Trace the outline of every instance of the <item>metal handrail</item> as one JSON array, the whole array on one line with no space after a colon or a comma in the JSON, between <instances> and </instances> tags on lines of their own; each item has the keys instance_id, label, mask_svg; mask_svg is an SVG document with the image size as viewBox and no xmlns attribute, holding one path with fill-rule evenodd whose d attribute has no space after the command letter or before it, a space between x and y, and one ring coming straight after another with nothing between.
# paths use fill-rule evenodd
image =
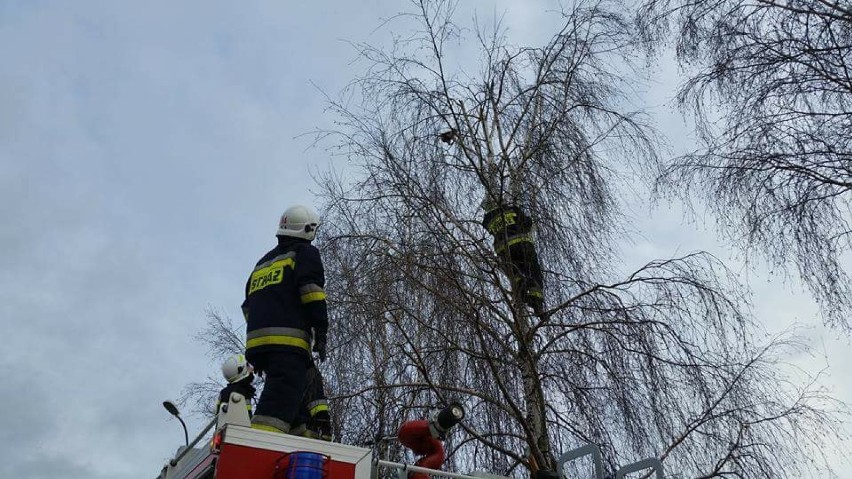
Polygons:
<instances>
[{"instance_id":1,"label":"metal handrail","mask_svg":"<svg viewBox=\"0 0 852 479\"><path fill-rule=\"evenodd\" d=\"M662 463L656 458L646 458L648 459L641 460L631 464L625 465L616 472L616 479L623 479L627 474L644 470L649 468L654 470L657 479L664 479L664 472Z\"/></svg>"},{"instance_id":2,"label":"metal handrail","mask_svg":"<svg viewBox=\"0 0 852 479\"><path fill-rule=\"evenodd\" d=\"M604 475L603 472L602 457L599 446L589 443L562 454L559 458L557 462L559 477L564 478L563 473L565 464L585 456L590 455L592 456L595 472L595 479L603 479Z\"/></svg>"},{"instance_id":3,"label":"metal handrail","mask_svg":"<svg viewBox=\"0 0 852 479\"><path fill-rule=\"evenodd\" d=\"M400 471L400 478L406 478L408 471L424 473L431 475L459 479L482 479L473 476L426 468L402 463L398 463L382 460L378 460L374 462L378 466L386 467L392 469L396 469Z\"/></svg>"},{"instance_id":4,"label":"metal handrail","mask_svg":"<svg viewBox=\"0 0 852 479\"><path fill-rule=\"evenodd\" d=\"M189 453L193 448L206 434L216 423L217 418L214 417L211 421L188 446L181 451L177 456L169 461L169 465L172 467L175 467L181 459Z\"/></svg>"}]
</instances>

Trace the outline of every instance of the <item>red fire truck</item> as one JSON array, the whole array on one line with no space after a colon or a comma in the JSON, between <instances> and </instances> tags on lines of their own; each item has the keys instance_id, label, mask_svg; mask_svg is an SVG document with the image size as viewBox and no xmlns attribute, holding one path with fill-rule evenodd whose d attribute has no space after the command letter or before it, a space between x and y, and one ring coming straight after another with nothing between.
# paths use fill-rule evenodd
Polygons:
<instances>
[{"instance_id":1,"label":"red fire truck","mask_svg":"<svg viewBox=\"0 0 852 479\"><path fill-rule=\"evenodd\" d=\"M458 479L509 479L505 477L483 472L474 472L468 475L437 470L444 458L444 452L439 440L449 429L463 418L464 412L460 405L453 404L444 409L431 420L409 421L401 427L397 439L416 454L424 456L418 461L419 466L388 461L375 457L371 449L271 432L251 428L245 400L241 394L232 393L229 402L220 406L219 413L194 440L178 450L177 455L163 467L157 479L374 479L379 477L379 470L396 470L399 478L424 479L428 476ZM564 479L565 464L583 457L591 457L594 469L588 477L622 479L628 474L651 469L657 479L663 479L663 465L655 458L648 458L622 467L613 474L605 477L599 448L591 443L560 455L557 470L560 479ZM214 432L211 440L205 439L212 428ZM177 416L177 410L167 406ZM430 464L433 468L421 467Z\"/></svg>"},{"instance_id":2,"label":"red fire truck","mask_svg":"<svg viewBox=\"0 0 852 479\"><path fill-rule=\"evenodd\" d=\"M244 396L233 392L229 402L220 406L219 413L191 443L179 449L177 455L165 465L157 479L371 479L379 468L398 469L404 477L410 472L461 479L474 479L485 475L470 476L376 459L371 449L260 430L251 428ZM400 429L400 440L417 453L433 455L430 464L440 465L443 460L443 449L437 438L464 417L464 410L456 403L438 413L433 421L410 421ZM205 440L209 431L216 428L211 441Z\"/></svg>"}]
</instances>

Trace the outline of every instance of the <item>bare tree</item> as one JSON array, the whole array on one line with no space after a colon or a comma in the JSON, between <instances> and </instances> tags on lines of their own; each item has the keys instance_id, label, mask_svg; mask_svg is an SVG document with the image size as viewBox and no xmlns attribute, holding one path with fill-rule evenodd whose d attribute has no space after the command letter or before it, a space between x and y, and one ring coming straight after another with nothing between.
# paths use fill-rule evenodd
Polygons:
<instances>
[{"instance_id":1,"label":"bare tree","mask_svg":"<svg viewBox=\"0 0 852 479\"><path fill-rule=\"evenodd\" d=\"M393 433L404 419L429 413L437 403L458 400L469 410L461 433L449 437L450 462L460 469L477 468L519 477L525 468L554 468L557 453L589 441L602 446L610 467L646 455L660 457L670 469L689 477L816 477L822 446L838 436L834 419L824 408L829 400L814 384L793 385L775 368L782 356L802 347L793 340L777 337L756 345L742 290L717 260L704 252L650 262L631 271L619 258L616 241L626 235L619 179L656 162L653 137L635 112L624 111L630 60L635 51L621 5L600 3L562 11L563 27L541 48L512 48L498 26L489 34L477 28L483 63L478 77L447 68L460 31L451 21L455 2L415 1L418 33L398 40L392 51L360 46L371 68L348 89L356 102L331 104L340 119L339 143L360 173L350 180L330 172L321 179L326 225L320 230L331 306L331 361L323 365L339 439L359 445ZM529 212L537 224L536 241L545 270L547 311L532 315L503 271L482 224L481 198L506 197ZM240 351L242 337L222 315L210 314L211 329L201 335L214 356ZM383 454L405 454L396 444L389 444ZM188 393L207 391L202 383L190 386Z\"/></svg>"},{"instance_id":2,"label":"bare tree","mask_svg":"<svg viewBox=\"0 0 852 479\"><path fill-rule=\"evenodd\" d=\"M206 312L207 322L205 328L195 335L196 340L207 346L208 357L214 365L219 365L231 355L245 353L245 332L234 325L230 318L214 308L209 308ZM178 400L182 406L188 406L192 413L208 417L212 417L215 413L215 402L221 390L225 385L217 367L214 372L208 375L204 380L191 382L184 387Z\"/></svg>"},{"instance_id":3,"label":"bare tree","mask_svg":"<svg viewBox=\"0 0 852 479\"><path fill-rule=\"evenodd\" d=\"M543 48L511 48L499 25L489 33L477 28L482 61L478 77L449 67L460 29L452 22L455 1L414 1L419 31L413 36L400 37L390 51L360 45L369 70L347 90L349 101L331 103L340 120L340 149L361 173L350 180L332 171L320 179L326 207L322 236L333 316L331 338L334 360L328 377L341 418L340 433L347 442L360 443L393 431L405 417L424 414L438 402L461 401L469 408L463 434L451 438L451 456L457 467L478 467L505 474L520 474L519 467L555 469L555 454L587 441L602 445L611 466L640 455L654 455L688 477L804 477L819 460L819 447L838 433L822 408L825 397L812 385L799 389L786 384L774 365L794 343L777 338L758 348L740 288L716 259L704 252L652 262L627 274L614 242L628 231L620 209L619 177L656 163L653 138L637 113L624 110L630 61L636 51L622 5L603 1L562 11L563 26ZM532 315L506 278L481 223L480 199L504 197L528 210L537 225L536 241L546 272L547 312Z\"/></svg>"},{"instance_id":4,"label":"bare tree","mask_svg":"<svg viewBox=\"0 0 852 479\"><path fill-rule=\"evenodd\" d=\"M703 149L674 160L662 173L657 190L663 195L696 193L716 215L721 229L749 250L762 252L776 268L793 266L818 300L827 323L850 332L849 314L852 310L852 290L840 257L850 248L849 212L852 181L852 38L852 8L848 3L818 0L696 0L644 0L636 20L652 45L666 44L673 29L678 60L689 75L676 98L683 109L695 111L702 133Z\"/></svg>"}]
</instances>

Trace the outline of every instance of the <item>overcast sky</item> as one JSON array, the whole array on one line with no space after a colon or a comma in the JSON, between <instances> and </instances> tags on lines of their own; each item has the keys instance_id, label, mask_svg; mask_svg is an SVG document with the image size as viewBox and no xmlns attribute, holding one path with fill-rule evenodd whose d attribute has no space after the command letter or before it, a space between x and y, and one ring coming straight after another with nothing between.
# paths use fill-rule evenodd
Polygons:
<instances>
[{"instance_id":1,"label":"overcast sky","mask_svg":"<svg viewBox=\"0 0 852 479\"><path fill-rule=\"evenodd\" d=\"M192 336L204 326L205 309L212 306L238 318L243 284L257 257L271 247L279 214L289 203L313 202L311 173L328 167L327 155L296 135L334 121L324 111L324 98L313 84L335 94L357 71L348 41L381 41L384 33L374 31L382 18L398 12L402 1L331 1L327 2L158 0L143 2L98 1L0 0L0 308L5 346L0 354L4 381L0 382L0 478L152 478L182 440L181 426L160 407L163 399L177 397L183 385L219 371ZM677 209L664 206L652 213L638 208L637 222L644 235L629 252L631 259L646 261L705 248L736 265L737 257L700 224L684 224ZM813 304L796 283L785 285L759 270L748 275L755 292L756 316L777 331L796 321L818 325ZM824 381L838 398L852 402L852 358L847 340L816 326L807 332L819 354L789 359L813 374L828 366ZM551 1L476 0L482 14L507 12L513 43L540 44ZM676 150L688 147L685 125L665 104L671 97L675 69L668 66L644 99ZM203 420L191 417L190 428L197 431Z\"/></svg>"}]
</instances>

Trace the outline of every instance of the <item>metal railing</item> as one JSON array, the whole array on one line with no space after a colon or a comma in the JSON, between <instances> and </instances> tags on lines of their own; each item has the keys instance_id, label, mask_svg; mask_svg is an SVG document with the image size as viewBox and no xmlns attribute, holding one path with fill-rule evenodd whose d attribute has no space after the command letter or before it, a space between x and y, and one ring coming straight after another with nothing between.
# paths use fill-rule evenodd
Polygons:
<instances>
[{"instance_id":1,"label":"metal railing","mask_svg":"<svg viewBox=\"0 0 852 479\"><path fill-rule=\"evenodd\" d=\"M582 457L591 456L594 466L594 479L604 479L604 475L602 457L599 446L593 444L587 444L562 454L557 461L558 472L561 479L567 479L564 475L564 467L567 463L572 462ZM664 479L664 471L662 463L656 458L651 457L634 462L621 467L615 472L615 479L624 479L627 474L642 471L646 469L652 469L656 476L656 479ZM648 472L644 478L652 473Z\"/></svg>"},{"instance_id":2,"label":"metal railing","mask_svg":"<svg viewBox=\"0 0 852 479\"><path fill-rule=\"evenodd\" d=\"M216 423L216 418L214 418L199 434L191 443L187 446L174 458L169 461L169 465L174 468L184 456L185 457L194 447L212 428Z\"/></svg>"},{"instance_id":3,"label":"metal railing","mask_svg":"<svg viewBox=\"0 0 852 479\"><path fill-rule=\"evenodd\" d=\"M629 473L641 471L647 469L652 469L655 471L657 479L664 479L663 466L661 462L656 458L648 458L624 466L619 469L616 474L616 479L622 479Z\"/></svg>"},{"instance_id":4,"label":"metal railing","mask_svg":"<svg viewBox=\"0 0 852 479\"><path fill-rule=\"evenodd\" d=\"M406 479L408 476L408 472L416 472L428 474L432 476L444 477L456 479L483 479L478 477L450 472L426 468L402 463L398 463L382 460L377 460L374 464L378 467L383 467L398 470L398 479Z\"/></svg>"},{"instance_id":5,"label":"metal railing","mask_svg":"<svg viewBox=\"0 0 852 479\"><path fill-rule=\"evenodd\" d=\"M593 444L587 444L562 454L557 461L557 470L559 473L560 478L564 478L563 473L565 464L572 462L582 457L591 455L595 470L595 479L603 479L604 477L602 457L599 447Z\"/></svg>"},{"instance_id":6,"label":"metal railing","mask_svg":"<svg viewBox=\"0 0 852 479\"><path fill-rule=\"evenodd\" d=\"M594 467L594 479L604 479L604 471L602 457L599 447L594 444L587 444L562 454L557 461L558 472L561 479L567 479L564 473L564 465L586 456L591 456ZM409 472L419 472L433 476L457 479L482 479L475 476L455 473L388 461L378 460L374 462L376 468L381 467L398 470L397 479L407 479ZM657 479L664 479L664 469L662 463L656 458L648 458L620 467L615 474L615 479L624 479L627 474L652 469L648 474L654 473Z\"/></svg>"}]
</instances>

